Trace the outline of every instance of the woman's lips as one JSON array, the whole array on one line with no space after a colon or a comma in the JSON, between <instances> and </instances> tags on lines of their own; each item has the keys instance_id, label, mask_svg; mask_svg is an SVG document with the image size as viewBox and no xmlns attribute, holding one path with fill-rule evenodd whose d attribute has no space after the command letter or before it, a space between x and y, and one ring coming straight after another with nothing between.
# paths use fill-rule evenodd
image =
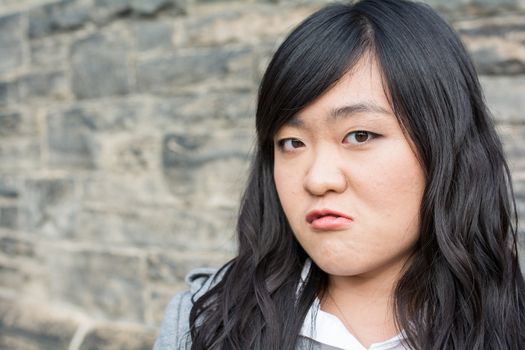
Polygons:
<instances>
[{"instance_id":1,"label":"woman's lips","mask_svg":"<svg viewBox=\"0 0 525 350\"><path fill-rule=\"evenodd\" d=\"M348 215L344 213L327 208L313 210L308 213L305 218L310 227L314 230L340 230L347 229L354 219Z\"/></svg>"},{"instance_id":2,"label":"woman's lips","mask_svg":"<svg viewBox=\"0 0 525 350\"><path fill-rule=\"evenodd\" d=\"M321 230L325 231L334 230L340 230L349 228L350 224L353 223L351 219L345 217L341 217L326 215L313 220L310 224L314 230Z\"/></svg>"}]
</instances>

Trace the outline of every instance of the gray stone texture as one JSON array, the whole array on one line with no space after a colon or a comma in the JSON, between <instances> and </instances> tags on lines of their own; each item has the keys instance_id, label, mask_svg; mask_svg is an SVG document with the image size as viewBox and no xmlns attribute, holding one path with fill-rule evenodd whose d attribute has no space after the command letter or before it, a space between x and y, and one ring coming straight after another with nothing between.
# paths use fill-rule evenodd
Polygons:
<instances>
[{"instance_id":1,"label":"gray stone texture","mask_svg":"<svg viewBox=\"0 0 525 350\"><path fill-rule=\"evenodd\" d=\"M83 308L90 316L98 318L102 317L122 321L129 321L140 322L144 320L144 301L143 294L145 275L145 263L143 257L128 253L117 253L105 250L77 249L72 250L57 248L50 249L50 255L46 257L47 265L50 275L50 287L54 295L61 300Z\"/></svg>"},{"instance_id":2,"label":"gray stone texture","mask_svg":"<svg viewBox=\"0 0 525 350\"><path fill-rule=\"evenodd\" d=\"M131 26L136 45L136 49L141 52L145 52L149 50L158 49L171 49L173 45L172 41L173 35L173 26L168 22L153 20L146 20L144 21L138 21L132 24Z\"/></svg>"},{"instance_id":3,"label":"gray stone texture","mask_svg":"<svg viewBox=\"0 0 525 350\"><path fill-rule=\"evenodd\" d=\"M272 55L289 31L328 0L261 0L244 2L217 0L6 0L0 2L0 201L0 348L13 350L52 349L151 349L166 306L173 294L186 288L183 276L197 266L220 266L234 256L236 215L255 141L254 120L258 84ZM520 219L525 221L525 31L525 0L426 0L454 25L472 56L510 164ZM523 225L518 230L525 240Z\"/></svg>"},{"instance_id":4,"label":"gray stone texture","mask_svg":"<svg viewBox=\"0 0 525 350\"><path fill-rule=\"evenodd\" d=\"M103 324L90 331L85 337L79 349L82 350L117 350L121 349L134 350L150 350L157 334L155 328L144 328L139 325Z\"/></svg>"},{"instance_id":5,"label":"gray stone texture","mask_svg":"<svg viewBox=\"0 0 525 350\"><path fill-rule=\"evenodd\" d=\"M121 37L116 33L110 36L96 33L74 43L72 46L71 61L72 59L72 85L73 91L78 99L93 98L111 95L121 95L130 92L128 53L128 44L125 39Z\"/></svg>"},{"instance_id":6,"label":"gray stone texture","mask_svg":"<svg viewBox=\"0 0 525 350\"><path fill-rule=\"evenodd\" d=\"M145 59L137 61L137 83L140 92L174 93L178 91L186 90L190 87L207 85L209 89L220 90L225 88L249 90L253 84L252 68L253 64L253 56L252 49L247 47L223 47L217 48L184 49L159 57Z\"/></svg>"},{"instance_id":7,"label":"gray stone texture","mask_svg":"<svg viewBox=\"0 0 525 350\"><path fill-rule=\"evenodd\" d=\"M21 228L40 237L44 236L53 239L66 238L74 234L74 226L79 206L75 183L73 179L69 178L44 178L42 179L26 179L23 184L24 190L19 201L20 216L22 216L20 224Z\"/></svg>"},{"instance_id":8,"label":"gray stone texture","mask_svg":"<svg viewBox=\"0 0 525 350\"><path fill-rule=\"evenodd\" d=\"M41 303L25 301L19 297L0 295L0 329L2 330L0 338L0 348L5 349L48 350L67 349L70 342L78 326L78 320L74 317L63 312L48 308Z\"/></svg>"},{"instance_id":9,"label":"gray stone texture","mask_svg":"<svg viewBox=\"0 0 525 350\"><path fill-rule=\"evenodd\" d=\"M19 67L24 63L23 46L22 19L21 15L16 14L14 15L9 15L0 17L0 47L2 48L0 51L0 75Z\"/></svg>"},{"instance_id":10,"label":"gray stone texture","mask_svg":"<svg viewBox=\"0 0 525 350\"><path fill-rule=\"evenodd\" d=\"M28 12L28 34L30 38L36 38L62 31L73 30L83 26L85 22L89 19L89 10L81 1L75 0L61 0L56 2L47 4L43 6L34 8Z\"/></svg>"}]
</instances>

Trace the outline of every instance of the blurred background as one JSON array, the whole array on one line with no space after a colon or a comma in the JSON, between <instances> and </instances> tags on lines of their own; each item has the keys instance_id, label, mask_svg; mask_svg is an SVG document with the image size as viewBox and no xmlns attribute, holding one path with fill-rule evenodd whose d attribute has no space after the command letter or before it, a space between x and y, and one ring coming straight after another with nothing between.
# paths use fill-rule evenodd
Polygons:
<instances>
[{"instance_id":1,"label":"blurred background","mask_svg":"<svg viewBox=\"0 0 525 350\"><path fill-rule=\"evenodd\" d=\"M167 0L0 0L0 349L151 349L166 306L173 294L185 288L184 275L195 266L221 266L235 252L234 225L239 201L254 144L254 118L257 87L269 59L286 34L305 17L323 5L324 1L280 0L275 1ZM474 59L510 161L521 219L525 221L525 0L428 0L460 33Z\"/></svg>"}]
</instances>

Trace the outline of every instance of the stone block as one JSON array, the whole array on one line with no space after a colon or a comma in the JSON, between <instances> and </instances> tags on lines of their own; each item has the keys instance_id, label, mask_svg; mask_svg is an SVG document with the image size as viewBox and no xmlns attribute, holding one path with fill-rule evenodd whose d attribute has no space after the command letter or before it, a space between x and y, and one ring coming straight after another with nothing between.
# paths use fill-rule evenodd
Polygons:
<instances>
[{"instance_id":1,"label":"stone block","mask_svg":"<svg viewBox=\"0 0 525 350\"><path fill-rule=\"evenodd\" d=\"M0 135L5 136L13 136L19 134L22 127L22 123L23 118L20 112L16 111L12 111L0 110Z\"/></svg>"},{"instance_id":2,"label":"stone block","mask_svg":"<svg viewBox=\"0 0 525 350\"><path fill-rule=\"evenodd\" d=\"M248 92L244 92L224 91L226 92L218 92L168 97L157 97L153 103L153 109L150 113L149 121L161 130L187 130L189 125L196 129L200 127L219 129L252 129L253 127L255 112L255 104L256 98L255 93Z\"/></svg>"},{"instance_id":3,"label":"stone block","mask_svg":"<svg viewBox=\"0 0 525 350\"><path fill-rule=\"evenodd\" d=\"M519 42L525 30L524 17L523 15L515 14L511 16L493 16L477 17L473 19L468 19L458 20L454 22L454 27L463 39L478 38L499 38L503 40L514 41Z\"/></svg>"},{"instance_id":4,"label":"stone block","mask_svg":"<svg viewBox=\"0 0 525 350\"><path fill-rule=\"evenodd\" d=\"M24 286L27 284L30 279L30 275L20 266L0 258L0 287L5 290L6 289L17 291L22 291Z\"/></svg>"},{"instance_id":5,"label":"stone block","mask_svg":"<svg viewBox=\"0 0 525 350\"><path fill-rule=\"evenodd\" d=\"M23 187L23 191L20 198L20 223L24 229L35 234L42 235L49 238L64 238L72 236L75 228L75 224L76 216L80 206L79 197L76 191L74 179L66 178L61 179L28 179L24 181Z\"/></svg>"},{"instance_id":6,"label":"stone block","mask_svg":"<svg viewBox=\"0 0 525 350\"><path fill-rule=\"evenodd\" d=\"M0 299L0 330L0 348L5 349L46 350L67 349L79 323L76 319L56 310L47 307L47 303L28 302L21 300L19 296L15 297L2 297Z\"/></svg>"},{"instance_id":7,"label":"stone block","mask_svg":"<svg viewBox=\"0 0 525 350\"><path fill-rule=\"evenodd\" d=\"M128 44L120 37L116 35L103 35L99 33L95 33L74 43L72 47L72 52L71 56L72 64L72 86L75 96L80 99L103 97L111 95L120 95L127 94L130 90L129 81Z\"/></svg>"},{"instance_id":8,"label":"stone block","mask_svg":"<svg viewBox=\"0 0 525 350\"><path fill-rule=\"evenodd\" d=\"M71 0L62 0L54 3L44 4L43 6L37 7L29 11L28 22L29 20L28 33L30 38L38 38L59 32L69 30L73 30L81 27L89 20L89 12L87 7L79 1Z\"/></svg>"},{"instance_id":9,"label":"stone block","mask_svg":"<svg viewBox=\"0 0 525 350\"><path fill-rule=\"evenodd\" d=\"M489 40L485 39L480 41L481 44L476 46L471 45L470 50L471 55L477 70L480 74L491 75L512 75L525 73L525 47L516 44L506 43L496 40Z\"/></svg>"},{"instance_id":10,"label":"stone block","mask_svg":"<svg viewBox=\"0 0 525 350\"><path fill-rule=\"evenodd\" d=\"M185 2L181 1L167 0L131 0L130 5L131 9L135 12L142 15L146 15L150 16L161 10L165 8L178 7L182 11L184 8Z\"/></svg>"},{"instance_id":11,"label":"stone block","mask_svg":"<svg viewBox=\"0 0 525 350\"><path fill-rule=\"evenodd\" d=\"M122 207L140 205L163 205L182 204L182 199L172 197L162 178L158 175L156 170L150 170L143 173L131 172L133 173L126 172L121 168L117 174L112 168L111 173L101 174L91 174L81 180L83 199L92 203L103 203L115 207Z\"/></svg>"},{"instance_id":12,"label":"stone block","mask_svg":"<svg viewBox=\"0 0 525 350\"><path fill-rule=\"evenodd\" d=\"M0 197L7 199L15 199L19 197L20 189L20 183L21 177L17 175L11 174L0 174Z\"/></svg>"},{"instance_id":13,"label":"stone block","mask_svg":"<svg viewBox=\"0 0 525 350\"><path fill-rule=\"evenodd\" d=\"M0 81L0 107L8 107L17 104L19 101L19 95L17 82L9 81Z\"/></svg>"},{"instance_id":14,"label":"stone block","mask_svg":"<svg viewBox=\"0 0 525 350\"><path fill-rule=\"evenodd\" d=\"M500 7L515 8L517 4L517 0L471 0L471 3L477 6L479 6L488 10L491 10L496 9Z\"/></svg>"},{"instance_id":15,"label":"stone block","mask_svg":"<svg viewBox=\"0 0 525 350\"><path fill-rule=\"evenodd\" d=\"M233 224L234 210L192 208L188 206L181 208L172 208L164 206L143 206L118 211L101 208L86 208L80 213L74 239L87 244L104 244L119 247L161 247L188 252L212 250L219 252L228 252L232 250Z\"/></svg>"},{"instance_id":16,"label":"stone block","mask_svg":"<svg viewBox=\"0 0 525 350\"><path fill-rule=\"evenodd\" d=\"M0 50L0 74L7 72L20 66L24 63L23 47L22 26L21 15L16 14L14 15L9 15L0 17L0 46L3 50Z\"/></svg>"},{"instance_id":17,"label":"stone block","mask_svg":"<svg viewBox=\"0 0 525 350\"><path fill-rule=\"evenodd\" d=\"M50 153L50 160L51 164L87 168L95 168L107 161L105 153L107 147L112 149L126 132L151 129L155 132L150 119L155 117L151 115L150 104L146 99L115 99L109 98L104 100L88 101L81 103L74 103L70 105L50 110L47 119L47 136ZM119 133L119 137L114 135ZM136 153L136 157L141 156Z\"/></svg>"},{"instance_id":18,"label":"stone block","mask_svg":"<svg viewBox=\"0 0 525 350\"><path fill-rule=\"evenodd\" d=\"M214 7L202 14L196 14L188 17L183 21L186 37L186 43L192 46L199 46L222 45L230 43L241 43L259 45L261 41L269 40L273 41L287 34L298 24L314 11L317 6L285 7L276 12L275 5L259 4L254 4L250 6L240 6Z\"/></svg>"},{"instance_id":19,"label":"stone block","mask_svg":"<svg viewBox=\"0 0 525 350\"><path fill-rule=\"evenodd\" d=\"M158 20L142 21L137 21L132 23L132 30L137 50L142 51L157 49L171 49L173 46L172 40L173 30L172 26L166 22L162 22Z\"/></svg>"},{"instance_id":20,"label":"stone block","mask_svg":"<svg viewBox=\"0 0 525 350\"><path fill-rule=\"evenodd\" d=\"M18 218L19 214L17 206L13 205L1 205L0 208L0 227L12 229L14 229L18 228Z\"/></svg>"},{"instance_id":21,"label":"stone block","mask_svg":"<svg viewBox=\"0 0 525 350\"><path fill-rule=\"evenodd\" d=\"M525 47L523 43L525 39L525 16L513 15L515 16L497 16L459 21L454 24L460 34L467 47L480 74L493 75L512 75L525 73Z\"/></svg>"},{"instance_id":22,"label":"stone block","mask_svg":"<svg viewBox=\"0 0 525 350\"><path fill-rule=\"evenodd\" d=\"M480 79L488 105L495 117L500 122L520 123L525 122L525 99L522 97L525 96L525 75L513 77L496 77L482 76Z\"/></svg>"},{"instance_id":23,"label":"stone block","mask_svg":"<svg viewBox=\"0 0 525 350\"><path fill-rule=\"evenodd\" d=\"M251 132L240 130L234 130L227 132L208 133L200 132L169 133L165 135L163 143L163 168L166 180L172 193L177 196L184 196L195 195L198 188L201 194L207 193L205 202L209 205L215 205L222 206L221 201L231 207L235 205L232 194L240 192L239 186L248 163L253 140ZM215 178L211 181L215 184L210 187L209 177ZM222 200L215 201L220 196Z\"/></svg>"},{"instance_id":24,"label":"stone block","mask_svg":"<svg viewBox=\"0 0 525 350\"><path fill-rule=\"evenodd\" d=\"M39 128L37 124L36 114L29 109L17 109L13 108L5 109L0 109L0 136L5 141L11 141L16 142L17 138L22 137L31 137L37 139L39 132Z\"/></svg>"},{"instance_id":25,"label":"stone block","mask_svg":"<svg viewBox=\"0 0 525 350\"><path fill-rule=\"evenodd\" d=\"M157 335L157 331L151 327L137 325L110 323L98 325L87 333L78 350L117 350L121 349L132 350L151 350Z\"/></svg>"},{"instance_id":26,"label":"stone block","mask_svg":"<svg viewBox=\"0 0 525 350\"><path fill-rule=\"evenodd\" d=\"M0 238L0 253L11 257L20 256L32 258L35 254L34 243L28 240L21 239L17 237L4 236Z\"/></svg>"},{"instance_id":27,"label":"stone block","mask_svg":"<svg viewBox=\"0 0 525 350\"><path fill-rule=\"evenodd\" d=\"M53 165L86 168L94 168L96 165L96 161L98 150L98 145L96 141L94 131L96 127L95 121L86 109L78 108L72 108L64 111L53 112L47 116L47 142L49 149L49 162Z\"/></svg>"},{"instance_id":28,"label":"stone block","mask_svg":"<svg viewBox=\"0 0 525 350\"><path fill-rule=\"evenodd\" d=\"M142 257L132 253L127 254L114 252L82 249L67 250L53 247L53 251L47 251L47 266L50 276L50 285L51 293L58 299L78 306L94 317L98 318L102 317L117 320L142 322L144 317L143 285L145 277L143 272L145 268Z\"/></svg>"},{"instance_id":29,"label":"stone block","mask_svg":"<svg viewBox=\"0 0 525 350\"><path fill-rule=\"evenodd\" d=\"M18 136L14 138L0 138L0 162L2 171L19 170L28 170L37 168L41 163L40 155L41 151L40 147L39 140L34 137L24 137Z\"/></svg>"},{"instance_id":30,"label":"stone block","mask_svg":"<svg viewBox=\"0 0 525 350\"><path fill-rule=\"evenodd\" d=\"M13 109L0 109L0 136L6 140L10 139L15 141L17 137L26 136L36 137L38 134L38 128L35 114L26 109L24 110L11 108Z\"/></svg>"},{"instance_id":31,"label":"stone block","mask_svg":"<svg viewBox=\"0 0 525 350\"><path fill-rule=\"evenodd\" d=\"M70 36L52 36L50 37L46 37L36 40L31 40L29 44L30 46L30 52L31 64L35 67L44 68L51 68L62 67L67 64L70 44Z\"/></svg>"},{"instance_id":32,"label":"stone block","mask_svg":"<svg viewBox=\"0 0 525 350\"><path fill-rule=\"evenodd\" d=\"M124 176L133 174L142 179L149 182L151 186L155 187L154 179L155 177L154 173L159 169L160 147L160 143L158 135L152 134L141 134L137 133L128 135L110 136L104 138L101 153L101 159L99 163L99 168L114 174L121 174Z\"/></svg>"},{"instance_id":33,"label":"stone block","mask_svg":"<svg viewBox=\"0 0 525 350\"><path fill-rule=\"evenodd\" d=\"M222 91L227 88L243 90L251 89L254 85L253 74L253 51L249 48L232 48L222 47L213 49L183 50L165 56L142 59L137 62L137 82L139 90L143 92L173 93L174 91L188 89L194 85L198 85L209 88Z\"/></svg>"},{"instance_id":34,"label":"stone block","mask_svg":"<svg viewBox=\"0 0 525 350\"><path fill-rule=\"evenodd\" d=\"M64 100L70 95L68 78L66 76L65 72L61 71L52 71L50 72L38 72L25 75L18 80L20 98L27 102L33 99L44 99L47 101L53 99Z\"/></svg>"},{"instance_id":35,"label":"stone block","mask_svg":"<svg viewBox=\"0 0 525 350\"><path fill-rule=\"evenodd\" d=\"M129 132L145 125L140 125L141 119L145 119L148 123L151 117L149 109L149 102L143 99L125 98L114 98L98 99L95 101L84 101L80 103L75 103L54 109L50 109L50 117L60 120L69 120L89 131L101 134Z\"/></svg>"},{"instance_id":36,"label":"stone block","mask_svg":"<svg viewBox=\"0 0 525 350\"><path fill-rule=\"evenodd\" d=\"M91 12L91 18L97 23L104 24L119 16L135 15L140 16L152 16L163 10L169 10L173 16L186 13L187 4L187 0L95 0L93 8Z\"/></svg>"},{"instance_id":37,"label":"stone block","mask_svg":"<svg viewBox=\"0 0 525 350\"><path fill-rule=\"evenodd\" d=\"M525 173L525 124L520 124L518 125L498 125L497 129L504 148L511 171L515 174L521 173Z\"/></svg>"}]
</instances>

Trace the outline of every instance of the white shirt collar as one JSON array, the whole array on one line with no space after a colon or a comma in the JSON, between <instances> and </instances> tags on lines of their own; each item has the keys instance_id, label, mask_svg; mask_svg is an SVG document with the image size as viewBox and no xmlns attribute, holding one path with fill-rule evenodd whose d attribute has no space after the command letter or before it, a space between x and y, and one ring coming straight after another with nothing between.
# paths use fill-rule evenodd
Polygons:
<instances>
[{"instance_id":1,"label":"white shirt collar","mask_svg":"<svg viewBox=\"0 0 525 350\"><path fill-rule=\"evenodd\" d=\"M308 311L300 331L300 335L311 339L325 346L325 350L333 348L347 350L403 350L407 349L403 346L404 332L400 333L392 338L382 342L372 344L367 348L362 345L346 328L340 319L334 315L320 309L320 300L316 298ZM297 291L298 294L307 279L311 268L311 260L307 259L301 273L301 279Z\"/></svg>"}]
</instances>

